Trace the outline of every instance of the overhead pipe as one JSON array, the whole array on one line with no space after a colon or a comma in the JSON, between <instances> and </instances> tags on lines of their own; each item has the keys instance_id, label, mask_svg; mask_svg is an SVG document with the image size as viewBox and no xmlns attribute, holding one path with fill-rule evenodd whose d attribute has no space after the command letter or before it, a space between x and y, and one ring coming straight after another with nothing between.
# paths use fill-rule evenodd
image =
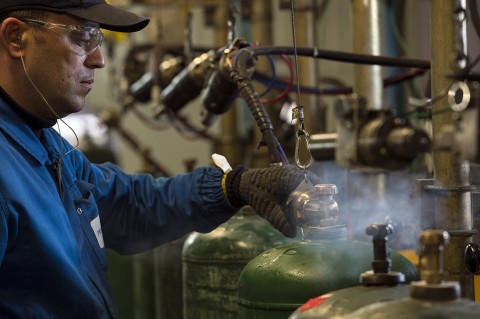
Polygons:
<instances>
[{"instance_id":1,"label":"overhead pipe","mask_svg":"<svg viewBox=\"0 0 480 319\"><path fill-rule=\"evenodd\" d=\"M380 9L381 1L377 0L352 0L353 20L353 52L374 55L380 55L381 51L380 32ZM382 95L383 97L382 70L380 66L354 65L354 92L367 100L368 109L380 110L383 106Z\"/></svg>"},{"instance_id":2,"label":"overhead pipe","mask_svg":"<svg viewBox=\"0 0 480 319\"><path fill-rule=\"evenodd\" d=\"M379 169L360 167L350 169L347 176L347 196L351 210L355 216L369 223L374 221L369 219L383 211L388 206L387 199L387 171ZM353 52L357 54L366 54L380 57L381 50L380 35L380 0L351 0L352 18ZM383 107L383 94L382 71L380 65L360 65L354 64L354 70L353 93L365 101L366 109L380 111ZM348 145L350 137L345 130L339 130L339 147L340 151ZM360 225L352 224L349 230L352 238L363 240L367 238L362 237ZM337 151L336 158L337 163L343 160ZM366 202L365 198L371 199Z\"/></svg>"}]
</instances>

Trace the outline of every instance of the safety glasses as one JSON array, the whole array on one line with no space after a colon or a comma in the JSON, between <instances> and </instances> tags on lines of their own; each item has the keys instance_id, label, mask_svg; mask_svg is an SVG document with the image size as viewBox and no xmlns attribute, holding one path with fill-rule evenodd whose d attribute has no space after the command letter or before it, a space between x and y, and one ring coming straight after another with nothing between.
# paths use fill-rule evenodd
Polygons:
<instances>
[{"instance_id":1,"label":"safety glasses","mask_svg":"<svg viewBox=\"0 0 480 319\"><path fill-rule=\"evenodd\" d=\"M95 49L102 45L104 36L100 29L95 27L75 25L68 25L49 22L31 19L24 18L20 20L31 25L40 27L48 30L56 28L66 30L70 41L74 43L82 49L84 54L88 54L92 53Z\"/></svg>"}]
</instances>

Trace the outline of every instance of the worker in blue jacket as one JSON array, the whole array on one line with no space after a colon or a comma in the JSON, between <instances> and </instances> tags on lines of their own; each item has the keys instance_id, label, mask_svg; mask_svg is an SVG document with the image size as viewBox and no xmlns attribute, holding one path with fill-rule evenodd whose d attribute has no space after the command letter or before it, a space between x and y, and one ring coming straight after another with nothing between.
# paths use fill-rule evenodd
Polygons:
<instances>
[{"instance_id":1,"label":"worker in blue jacket","mask_svg":"<svg viewBox=\"0 0 480 319\"><path fill-rule=\"evenodd\" d=\"M294 237L296 229L282 208L288 196L304 178L304 172L291 166L278 166L261 169L248 169L238 167L227 173L215 167L199 168L188 174L182 174L169 178L155 178L147 174L128 175L114 164L92 164L81 151L73 147L52 128L59 119L81 110L94 81L94 70L106 66L101 47L103 36L100 28L123 32L134 32L143 29L149 22L147 18L110 5L101 0L0 0L0 306L0 318L47 318L51 319L98 318L118 318L118 313L106 275L106 247L123 254L140 253L193 231L209 232L230 218L242 206L249 205L287 236Z\"/></svg>"}]
</instances>

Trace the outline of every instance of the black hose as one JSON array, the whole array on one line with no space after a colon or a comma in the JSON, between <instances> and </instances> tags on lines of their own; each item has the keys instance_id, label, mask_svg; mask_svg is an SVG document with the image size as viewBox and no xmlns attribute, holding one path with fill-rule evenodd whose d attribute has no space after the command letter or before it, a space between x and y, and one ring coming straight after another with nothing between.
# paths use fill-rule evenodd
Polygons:
<instances>
[{"instance_id":1,"label":"black hose","mask_svg":"<svg viewBox=\"0 0 480 319\"><path fill-rule=\"evenodd\" d=\"M247 68L248 70L248 63L252 61L252 55L247 51L243 51L241 50L237 56L237 57L231 71L231 77L237 85L239 90L239 95L245 100L262 134L262 140L266 145L269 151L270 159L271 163L282 163L282 158L278 149L280 146L278 141L273 131L273 126L267 113L260 100L259 95L254 86L252 81L248 75Z\"/></svg>"},{"instance_id":2,"label":"black hose","mask_svg":"<svg viewBox=\"0 0 480 319\"><path fill-rule=\"evenodd\" d=\"M316 87L303 86L299 87L301 92L306 94L323 95L333 95L350 94L354 91L352 87L342 87L326 88L324 89ZM415 77L422 75L428 70L422 69L412 69L393 76L383 79L383 86L386 87L392 86ZM253 79L262 83L266 85L269 84L273 88L282 90L288 85L285 81L277 80L272 83L271 82L272 79L269 76L257 71L254 74ZM297 87L294 83L289 92L297 92Z\"/></svg>"},{"instance_id":3,"label":"black hose","mask_svg":"<svg viewBox=\"0 0 480 319\"><path fill-rule=\"evenodd\" d=\"M332 60L340 62L347 62L357 64L365 64L398 67L404 67L424 69L430 69L430 61L426 60L390 57L358 54L338 51L324 50L316 48L297 48L297 54L301 56L307 56L321 59ZM294 47L248 47L239 51L250 51L254 56L269 55L294 55Z\"/></svg>"}]
</instances>

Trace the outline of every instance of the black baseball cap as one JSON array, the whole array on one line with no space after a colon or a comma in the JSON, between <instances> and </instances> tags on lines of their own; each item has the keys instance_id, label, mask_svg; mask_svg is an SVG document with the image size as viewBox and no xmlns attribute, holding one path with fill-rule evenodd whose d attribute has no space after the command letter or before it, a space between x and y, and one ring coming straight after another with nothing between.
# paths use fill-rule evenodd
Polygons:
<instances>
[{"instance_id":1,"label":"black baseball cap","mask_svg":"<svg viewBox=\"0 0 480 319\"><path fill-rule=\"evenodd\" d=\"M0 0L0 14L9 11L15 10L32 9L49 11L61 13L65 13L87 20L99 23L100 27L109 30L123 32L133 32L141 30L149 24L149 19L145 17L120 8L107 4L105 0Z\"/></svg>"}]
</instances>

